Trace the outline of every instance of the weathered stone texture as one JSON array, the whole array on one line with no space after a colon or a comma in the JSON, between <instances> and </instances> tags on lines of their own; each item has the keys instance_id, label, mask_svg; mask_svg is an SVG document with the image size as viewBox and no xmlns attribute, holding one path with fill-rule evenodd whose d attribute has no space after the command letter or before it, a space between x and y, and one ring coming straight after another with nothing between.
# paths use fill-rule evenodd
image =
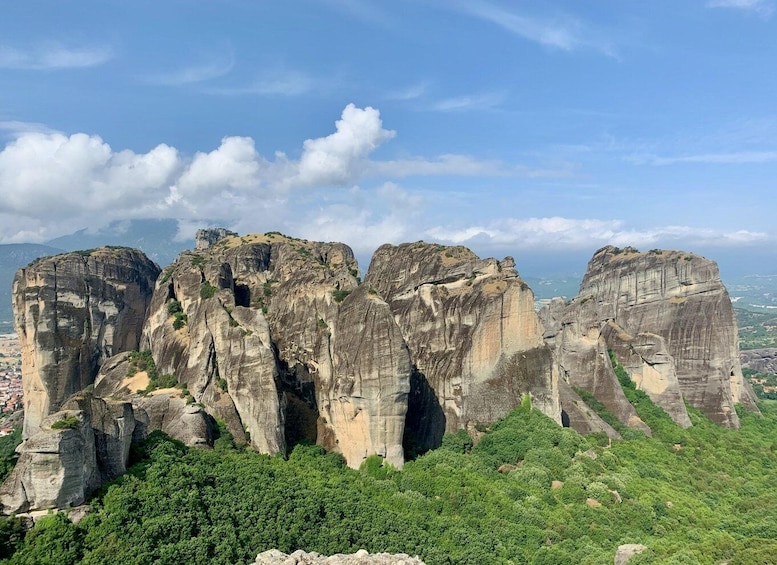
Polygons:
<instances>
[{"instance_id":1,"label":"weathered stone texture","mask_svg":"<svg viewBox=\"0 0 777 565\"><path fill-rule=\"evenodd\" d=\"M714 421L734 428L740 425L733 405L741 403L751 410L756 410L754 394L742 376L737 349L737 327L729 296L719 277L715 262L684 252L654 250L643 254L629 247L623 250L608 246L596 252L590 262L578 295L569 306L554 300L541 314L546 327L546 340L554 346L564 377L569 384L587 389L624 423L633 420L619 386L610 377L611 370L606 352L611 349L637 386L644 391L680 425L686 427L691 423L684 405L684 400L705 412Z\"/></svg>"},{"instance_id":2,"label":"weathered stone texture","mask_svg":"<svg viewBox=\"0 0 777 565\"><path fill-rule=\"evenodd\" d=\"M287 403L296 411L292 423L313 417L318 425L304 431L304 436L343 453L351 466L357 467L367 455L380 454L399 467L403 464L402 441L410 360L387 306L381 300L358 291L357 264L350 248L340 243L317 243L272 234L224 237L199 252L183 254L158 282L145 332L145 343L152 351L160 371L175 374L208 411L225 420L230 431L239 439L246 429L253 447L268 454L286 451ZM187 322L176 330L168 307L172 301L179 301ZM351 353L351 347L360 347L358 358ZM208 287L216 292L203 293Z\"/></svg>"},{"instance_id":3,"label":"weathered stone texture","mask_svg":"<svg viewBox=\"0 0 777 565\"><path fill-rule=\"evenodd\" d=\"M25 440L21 447L19 459L11 474L0 488L0 505L4 514L18 513L55 508L64 508L81 504L89 492L100 485L94 441L94 434L87 411L62 411L46 417L40 422L34 434ZM68 416L76 418L78 422L77 427L64 429L51 429L52 424Z\"/></svg>"},{"instance_id":4,"label":"weathered stone texture","mask_svg":"<svg viewBox=\"0 0 777 565\"><path fill-rule=\"evenodd\" d=\"M119 352L137 349L154 282L159 272L159 268L140 251L121 248L102 248L88 252L72 253L42 259L17 272L14 282L14 319L21 346L25 411L24 436L29 437L36 432L45 416L59 410L64 400L93 382L103 360Z\"/></svg>"},{"instance_id":5,"label":"weathered stone texture","mask_svg":"<svg viewBox=\"0 0 777 565\"><path fill-rule=\"evenodd\" d=\"M397 246L383 245L374 255L364 283L386 300L410 350L415 369L411 379L408 423L420 448L429 448L438 445L444 432L464 428L468 422L491 423L519 404L523 394L531 394L533 405L560 422L556 371L551 356L542 339L542 329L534 309L533 294L514 269L514 262L510 257L501 262L491 259L481 260L468 249L416 242Z\"/></svg>"},{"instance_id":6,"label":"weathered stone texture","mask_svg":"<svg viewBox=\"0 0 777 565\"><path fill-rule=\"evenodd\" d=\"M330 556L323 556L314 552L308 553L301 550L296 551L289 555L277 550L271 550L258 554L255 565L425 565L418 557L411 557L405 554L390 554L386 553L370 554L365 550L360 550L353 554L338 554Z\"/></svg>"}]
</instances>

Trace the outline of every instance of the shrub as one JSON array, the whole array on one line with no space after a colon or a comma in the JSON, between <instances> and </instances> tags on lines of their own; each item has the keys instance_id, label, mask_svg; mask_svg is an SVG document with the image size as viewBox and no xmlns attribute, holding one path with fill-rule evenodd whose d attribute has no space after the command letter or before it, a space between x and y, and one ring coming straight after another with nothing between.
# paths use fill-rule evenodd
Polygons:
<instances>
[{"instance_id":1,"label":"shrub","mask_svg":"<svg viewBox=\"0 0 777 565\"><path fill-rule=\"evenodd\" d=\"M350 290L337 289L332 292L332 293L334 300L339 303L343 301L351 292Z\"/></svg>"},{"instance_id":2,"label":"shrub","mask_svg":"<svg viewBox=\"0 0 777 565\"><path fill-rule=\"evenodd\" d=\"M169 315L174 315L183 311L182 305L180 301L173 299L168 303L167 307L167 311Z\"/></svg>"},{"instance_id":3,"label":"shrub","mask_svg":"<svg viewBox=\"0 0 777 565\"><path fill-rule=\"evenodd\" d=\"M76 416L69 414L62 419L55 422L51 425L51 429L61 430L64 429L74 429L78 428L80 422Z\"/></svg>"},{"instance_id":4,"label":"shrub","mask_svg":"<svg viewBox=\"0 0 777 565\"><path fill-rule=\"evenodd\" d=\"M206 281L201 285L200 292L200 297L203 299L209 299L213 297L217 293L218 289L217 287L212 285Z\"/></svg>"}]
</instances>

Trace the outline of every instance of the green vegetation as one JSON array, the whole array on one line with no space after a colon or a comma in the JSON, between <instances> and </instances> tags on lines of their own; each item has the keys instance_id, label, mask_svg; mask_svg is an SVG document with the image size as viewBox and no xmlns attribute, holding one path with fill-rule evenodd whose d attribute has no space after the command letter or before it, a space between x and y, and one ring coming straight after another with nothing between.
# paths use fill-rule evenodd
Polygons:
<instances>
[{"instance_id":1,"label":"green vegetation","mask_svg":"<svg viewBox=\"0 0 777 565\"><path fill-rule=\"evenodd\" d=\"M200 290L200 297L203 299L209 299L213 297L217 293L219 289L215 286L211 284L207 281L202 283Z\"/></svg>"},{"instance_id":2,"label":"green vegetation","mask_svg":"<svg viewBox=\"0 0 777 565\"><path fill-rule=\"evenodd\" d=\"M183 311L182 304L177 299L173 299L168 302L167 308L168 314L174 317L173 328L176 330L180 329L185 326L188 320L188 316Z\"/></svg>"},{"instance_id":3,"label":"green vegetation","mask_svg":"<svg viewBox=\"0 0 777 565\"><path fill-rule=\"evenodd\" d=\"M149 379L149 383L143 393L147 394L157 389L171 388L179 385L177 379L174 375L166 374L160 374L157 370L156 366L150 351L142 351L144 352L133 351L128 354L129 365L128 366L128 377L132 376L140 371L145 371Z\"/></svg>"},{"instance_id":4,"label":"green vegetation","mask_svg":"<svg viewBox=\"0 0 777 565\"><path fill-rule=\"evenodd\" d=\"M756 395L760 399L777 400L777 375L770 373L760 373L754 370L744 367L743 372L744 377L748 379Z\"/></svg>"},{"instance_id":5,"label":"green vegetation","mask_svg":"<svg viewBox=\"0 0 777 565\"><path fill-rule=\"evenodd\" d=\"M16 447L22 442L22 432L21 428L15 428L12 433L0 438L0 483L3 481L13 468L19 455L15 452Z\"/></svg>"},{"instance_id":6,"label":"green vegetation","mask_svg":"<svg viewBox=\"0 0 777 565\"><path fill-rule=\"evenodd\" d=\"M603 446L597 437L583 437L554 423L526 403L489 429L475 447L465 431L444 437L443 445L396 470L377 457L369 457L358 472L345 467L343 459L316 446L297 445L287 460L236 449L222 422L215 450L189 449L155 431L137 450L137 460L128 473L105 489L91 502L95 511L76 526L57 515L41 520L7 563L248 563L261 551L275 547L287 553L299 548L327 554L365 550L416 553L429 564L525 563L591 565L612 562L616 547L624 543L642 543L651 548L629 564L768 564L777 553L777 492L774 488L774 470L777 466L777 402L762 402L763 418L741 411L742 428L738 431L718 427L691 408L692 429L657 425L652 438L641 436ZM651 414L636 396L644 420Z\"/></svg>"},{"instance_id":7,"label":"green vegetation","mask_svg":"<svg viewBox=\"0 0 777 565\"><path fill-rule=\"evenodd\" d=\"M77 417L73 415L68 414L62 419L58 420L51 425L51 429L59 430L68 429L77 429L80 423Z\"/></svg>"},{"instance_id":8,"label":"green vegetation","mask_svg":"<svg viewBox=\"0 0 777 565\"><path fill-rule=\"evenodd\" d=\"M197 255L190 257L190 264L195 267L202 269L204 266L205 261L204 257Z\"/></svg>"},{"instance_id":9,"label":"green vegetation","mask_svg":"<svg viewBox=\"0 0 777 565\"><path fill-rule=\"evenodd\" d=\"M625 248L614 247L612 251L613 255L626 254L636 254L640 252L637 248L630 246L623 247Z\"/></svg>"},{"instance_id":10,"label":"green vegetation","mask_svg":"<svg viewBox=\"0 0 777 565\"><path fill-rule=\"evenodd\" d=\"M343 301L351 292L350 290L339 289L335 289L332 293L334 300L339 303Z\"/></svg>"},{"instance_id":11,"label":"green vegetation","mask_svg":"<svg viewBox=\"0 0 777 565\"><path fill-rule=\"evenodd\" d=\"M744 350L777 347L777 314L766 312L757 312L740 308L734 308L735 313L739 330L739 341L740 349Z\"/></svg>"}]
</instances>

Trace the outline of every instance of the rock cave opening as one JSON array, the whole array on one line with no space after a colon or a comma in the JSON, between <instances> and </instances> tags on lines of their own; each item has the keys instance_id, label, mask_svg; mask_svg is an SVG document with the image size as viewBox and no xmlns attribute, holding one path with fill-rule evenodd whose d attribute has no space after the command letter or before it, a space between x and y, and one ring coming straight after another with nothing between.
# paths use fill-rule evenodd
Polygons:
<instances>
[{"instance_id":1,"label":"rock cave opening","mask_svg":"<svg viewBox=\"0 0 777 565\"><path fill-rule=\"evenodd\" d=\"M250 287L247 285L235 283L234 288L234 298L236 306L249 307L250 305L251 294Z\"/></svg>"},{"instance_id":2,"label":"rock cave opening","mask_svg":"<svg viewBox=\"0 0 777 565\"><path fill-rule=\"evenodd\" d=\"M287 447L287 453L291 452L296 445L301 444L315 445L318 441L318 426L319 412L315 392L315 383L307 368L303 365L296 365L291 367L285 362L279 359L280 371L280 382L285 402L285 419L284 430Z\"/></svg>"},{"instance_id":3,"label":"rock cave opening","mask_svg":"<svg viewBox=\"0 0 777 565\"><path fill-rule=\"evenodd\" d=\"M403 438L403 448L406 460L411 460L441 445L446 426L446 418L434 389L428 381L425 374L413 367L410 378L410 391L408 397L408 408L405 421L405 428Z\"/></svg>"}]
</instances>

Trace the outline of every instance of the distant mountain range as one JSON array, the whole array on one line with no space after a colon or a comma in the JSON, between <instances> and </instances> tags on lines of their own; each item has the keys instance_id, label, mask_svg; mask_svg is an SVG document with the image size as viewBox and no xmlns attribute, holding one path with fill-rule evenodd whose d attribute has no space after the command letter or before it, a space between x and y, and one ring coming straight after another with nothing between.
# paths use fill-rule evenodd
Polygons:
<instances>
[{"instance_id":1,"label":"distant mountain range","mask_svg":"<svg viewBox=\"0 0 777 565\"><path fill-rule=\"evenodd\" d=\"M140 249L152 260L163 267L171 263L180 252L194 246L191 240L180 241L176 240L178 229L176 220L135 220L123 222L115 222L102 230L94 231L83 229L72 234L59 237L42 244L0 244L0 333L4 332L12 327L11 289L15 272L39 257L55 255L70 251L89 249L110 245L125 246Z\"/></svg>"},{"instance_id":2,"label":"distant mountain range","mask_svg":"<svg viewBox=\"0 0 777 565\"><path fill-rule=\"evenodd\" d=\"M6 244L0 246L0 333L12 326L11 289L15 272L19 268L28 264L35 259L40 257L62 253L65 250L46 245L34 244Z\"/></svg>"}]
</instances>

